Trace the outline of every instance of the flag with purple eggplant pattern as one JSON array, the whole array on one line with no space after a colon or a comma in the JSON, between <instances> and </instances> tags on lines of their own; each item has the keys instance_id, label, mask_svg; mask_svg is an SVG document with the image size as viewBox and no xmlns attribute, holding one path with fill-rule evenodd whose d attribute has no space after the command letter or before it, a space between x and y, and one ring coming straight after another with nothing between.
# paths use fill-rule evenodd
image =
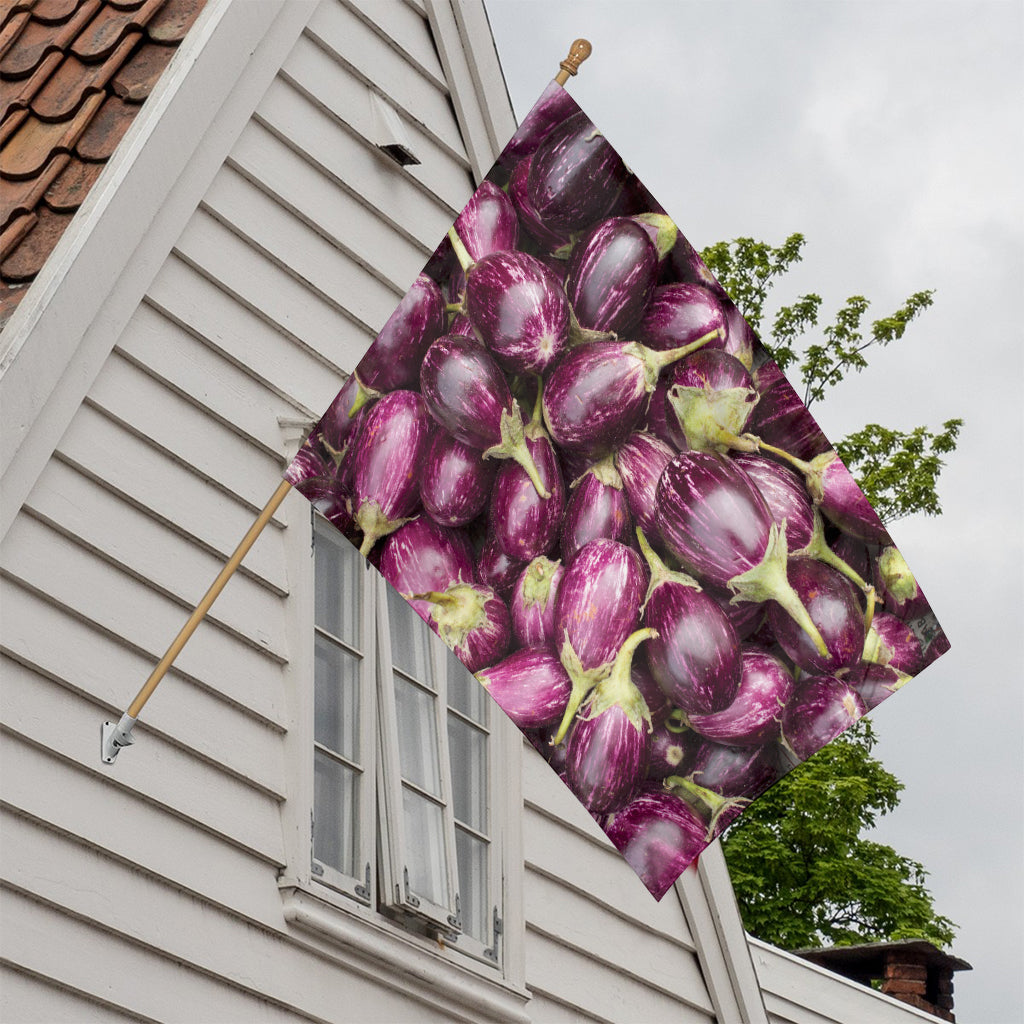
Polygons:
<instances>
[{"instance_id":1,"label":"flag with purple eggplant pattern","mask_svg":"<svg viewBox=\"0 0 1024 1024\"><path fill-rule=\"evenodd\" d=\"M913 576L874 511L790 385L695 250L565 89L551 82L286 471L286 478L368 557L463 662L589 811L657 899L749 803L949 648Z\"/></svg>"}]
</instances>

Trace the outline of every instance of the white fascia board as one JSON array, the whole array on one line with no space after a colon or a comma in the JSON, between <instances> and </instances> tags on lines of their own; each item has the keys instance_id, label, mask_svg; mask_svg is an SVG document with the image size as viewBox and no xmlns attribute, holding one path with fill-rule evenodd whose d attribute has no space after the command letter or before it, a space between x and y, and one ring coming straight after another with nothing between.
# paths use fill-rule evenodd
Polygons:
<instances>
[{"instance_id":1,"label":"white fascia board","mask_svg":"<svg viewBox=\"0 0 1024 1024\"><path fill-rule=\"evenodd\" d=\"M0 336L0 538L4 537L121 333L250 116L315 9L316 0L210 0L81 207Z\"/></svg>"},{"instance_id":2,"label":"white fascia board","mask_svg":"<svg viewBox=\"0 0 1024 1024\"><path fill-rule=\"evenodd\" d=\"M426 0L427 15L450 90L451 97L476 182L481 181L516 130L517 126L493 37L482 0Z\"/></svg>"},{"instance_id":3,"label":"white fascia board","mask_svg":"<svg viewBox=\"0 0 1024 1024\"><path fill-rule=\"evenodd\" d=\"M724 1022L742 1021L746 1024L770 1024L759 983L720 842L715 842L704 850L696 863L683 872L674 887L693 937L699 961L718 1021Z\"/></svg>"}]
</instances>

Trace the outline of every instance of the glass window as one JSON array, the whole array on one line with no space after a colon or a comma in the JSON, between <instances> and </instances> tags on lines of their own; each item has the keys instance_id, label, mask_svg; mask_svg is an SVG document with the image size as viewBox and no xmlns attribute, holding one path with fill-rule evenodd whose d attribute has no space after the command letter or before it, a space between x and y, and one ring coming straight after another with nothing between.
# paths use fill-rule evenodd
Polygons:
<instances>
[{"instance_id":1,"label":"glass window","mask_svg":"<svg viewBox=\"0 0 1024 1024\"><path fill-rule=\"evenodd\" d=\"M365 567L364 560L347 540L317 514L314 541L315 595L313 755L313 864L318 880L375 907L418 932L436 932L449 948L491 963L497 963L502 854L494 840L495 759L491 702L482 687L401 596Z\"/></svg>"}]
</instances>

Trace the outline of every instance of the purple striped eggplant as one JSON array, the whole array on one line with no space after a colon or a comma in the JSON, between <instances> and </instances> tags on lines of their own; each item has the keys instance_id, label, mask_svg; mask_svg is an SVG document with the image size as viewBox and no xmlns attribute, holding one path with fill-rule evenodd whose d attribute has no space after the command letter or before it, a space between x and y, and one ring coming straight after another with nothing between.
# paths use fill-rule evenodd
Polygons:
<instances>
[{"instance_id":1,"label":"purple striped eggplant","mask_svg":"<svg viewBox=\"0 0 1024 1024\"><path fill-rule=\"evenodd\" d=\"M795 685L793 674L781 659L756 646L744 645L741 649L742 665L740 683L733 702L724 710L710 714L693 714L687 716L690 727L706 739L722 744L738 747L763 746L779 738L781 713L793 694Z\"/></svg>"},{"instance_id":2,"label":"purple striped eggplant","mask_svg":"<svg viewBox=\"0 0 1024 1024\"><path fill-rule=\"evenodd\" d=\"M509 181L508 194L516 210L523 229L543 247L551 251L559 250L570 244L570 232L565 230L555 230L544 222L539 214L534 208L529 194L528 183L532 157L525 157L516 166Z\"/></svg>"},{"instance_id":3,"label":"purple striped eggplant","mask_svg":"<svg viewBox=\"0 0 1024 1024\"><path fill-rule=\"evenodd\" d=\"M390 391L415 387L424 355L432 343L443 334L445 326L444 300L436 283L424 273L420 273L357 366L353 376L357 379L358 393L349 411L352 416L368 401Z\"/></svg>"},{"instance_id":4,"label":"purple striped eggplant","mask_svg":"<svg viewBox=\"0 0 1024 1024\"><path fill-rule=\"evenodd\" d=\"M610 672L616 656L627 638L638 627L640 608L647 582L642 560L634 550L616 541L601 539L589 542L580 550L563 575L556 602L555 619L556 645L561 659L573 683L573 693L555 741L563 738L582 700L593 687Z\"/></svg>"},{"instance_id":5,"label":"purple striped eggplant","mask_svg":"<svg viewBox=\"0 0 1024 1024\"><path fill-rule=\"evenodd\" d=\"M413 599L431 604L429 624L469 671L474 673L498 661L507 651L511 638L511 625L507 606L491 588L478 584L457 583L442 592L436 591L414 594Z\"/></svg>"},{"instance_id":6,"label":"purple striped eggplant","mask_svg":"<svg viewBox=\"0 0 1024 1024\"><path fill-rule=\"evenodd\" d=\"M518 241L519 225L515 209L505 192L490 181L484 179L455 221L454 230L473 261L478 261L491 253L516 250Z\"/></svg>"},{"instance_id":7,"label":"purple striped eggplant","mask_svg":"<svg viewBox=\"0 0 1024 1024\"><path fill-rule=\"evenodd\" d=\"M891 539L877 514L835 451L829 450L807 462L782 449L762 442L759 447L786 460L804 475L806 487L814 503L831 522L845 532L866 542L879 545L891 545Z\"/></svg>"},{"instance_id":8,"label":"purple striped eggplant","mask_svg":"<svg viewBox=\"0 0 1024 1024\"><path fill-rule=\"evenodd\" d=\"M846 681L861 697L868 711L872 710L898 689L902 688L913 677L889 665L882 665L871 663L863 663L852 670L846 677Z\"/></svg>"},{"instance_id":9,"label":"purple striped eggplant","mask_svg":"<svg viewBox=\"0 0 1024 1024\"><path fill-rule=\"evenodd\" d=\"M921 640L906 622L888 612L876 612L868 630L863 653L863 661L890 666L910 676L918 674L925 666L926 660Z\"/></svg>"},{"instance_id":10,"label":"purple striped eggplant","mask_svg":"<svg viewBox=\"0 0 1024 1024\"><path fill-rule=\"evenodd\" d=\"M560 561L552 561L542 556L532 560L523 571L516 582L510 601L510 611L514 636L517 642L525 647L542 646L556 647L555 626L555 610L558 591L564 574L564 569Z\"/></svg>"},{"instance_id":11,"label":"purple striped eggplant","mask_svg":"<svg viewBox=\"0 0 1024 1024\"><path fill-rule=\"evenodd\" d=\"M351 503L355 521L364 536L360 550L365 557L379 539L395 531L415 513L419 506L418 474L430 440L431 425L423 399L415 392L398 390L391 392L379 400L369 411L359 435L353 470Z\"/></svg>"},{"instance_id":12,"label":"purple striped eggplant","mask_svg":"<svg viewBox=\"0 0 1024 1024\"><path fill-rule=\"evenodd\" d=\"M655 784L647 784L636 798L616 813L604 831L656 900L660 900L683 872L709 844L706 822L683 800Z\"/></svg>"},{"instance_id":13,"label":"purple striped eggplant","mask_svg":"<svg viewBox=\"0 0 1024 1024\"><path fill-rule=\"evenodd\" d=\"M359 415L349 415L359 396L360 390L359 382L355 374L351 374L319 422L322 442L327 451L336 457L341 456L354 436Z\"/></svg>"},{"instance_id":14,"label":"purple striped eggplant","mask_svg":"<svg viewBox=\"0 0 1024 1024\"><path fill-rule=\"evenodd\" d=\"M507 168L533 153L550 133L570 117L580 112L579 106L564 87L553 80L547 86L497 160L501 166Z\"/></svg>"},{"instance_id":15,"label":"purple striped eggplant","mask_svg":"<svg viewBox=\"0 0 1024 1024\"><path fill-rule=\"evenodd\" d=\"M504 711L520 729L536 729L554 725L560 721L568 702L571 691L571 683L554 649L542 647L518 649L497 663L477 672L477 678Z\"/></svg>"},{"instance_id":16,"label":"purple striped eggplant","mask_svg":"<svg viewBox=\"0 0 1024 1024\"><path fill-rule=\"evenodd\" d=\"M713 348L722 348L726 341L726 320L722 304L711 291L697 284L685 283L671 283L655 288L644 314L637 327L636 337L647 346L658 351L670 350L690 344L699 338L716 331L720 332L712 344Z\"/></svg>"},{"instance_id":17,"label":"purple striped eggplant","mask_svg":"<svg viewBox=\"0 0 1024 1024\"><path fill-rule=\"evenodd\" d=\"M672 283L677 282L699 285L709 290L723 302L728 299L727 293L707 267L700 255L681 233L669 257Z\"/></svg>"},{"instance_id":18,"label":"purple striped eggplant","mask_svg":"<svg viewBox=\"0 0 1024 1024\"><path fill-rule=\"evenodd\" d=\"M738 638L728 618L711 596L703 592L695 580L682 573L671 571L652 549L642 531L636 533L650 569L650 582L643 613L643 623L657 633L646 647L647 661L655 681L673 704L687 714L707 714L723 710L732 703L740 683L741 661Z\"/></svg>"},{"instance_id":19,"label":"purple striped eggplant","mask_svg":"<svg viewBox=\"0 0 1024 1024\"><path fill-rule=\"evenodd\" d=\"M573 115L552 131L533 154L527 184L527 192L531 205L541 222L556 230L581 231L606 215L621 191L629 174L620 157L588 118L581 112Z\"/></svg>"},{"instance_id":20,"label":"purple striped eggplant","mask_svg":"<svg viewBox=\"0 0 1024 1024\"><path fill-rule=\"evenodd\" d=\"M596 341L582 344L567 351L554 367L546 382L544 396L544 419L553 440L562 448L584 452L595 458L619 447L636 427L645 411L662 369L717 337L714 332L685 347L658 353L634 342Z\"/></svg>"},{"instance_id":21,"label":"purple striped eggplant","mask_svg":"<svg viewBox=\"0 0 1024 1024\"><path fill-rule=\"evenodd\" d=\"M526 564L506 554L493 536L488 536L485 540L478 559L476 569L478 578L504 598L510 595Z\"/></svg>"},{"instance_id":22,"label":"purple striped eggplant","mask_svg":"<svg viewBox=\"0 0 1024 1024\"><path fill-rule=\"evenodd\" d=\"M497 468L495 463L484 460L479 450L462 443L442 429L437 429L421 471L420 495L424 509L433 520L442 526L459 527L471 522L485 507L492 488Z\"/></svg>"},{"instance_id":23,"label":"purple striped eggplant","mask_svg":"<svg viewBox=\"0 0 1024 1024\"><path fill-rule=\"evenodd\" d=\"M783 712L781 722L781 743L799 762L803 762L831 741L866 713L867 709L860 695L847 683L833 676L810 676L801 680L792 699Z\"/></svg>"},{"instance_id":24,"label":"purple striped eggplant","mask_svg":"<svg viewBox=\"0 0 1024 1024\"><path fill-rule=\"evenodd\" d=\"M676 774L685 754L684 737L690 730L684 725L677 724L673 718L668 717L654 723L648 742L649 752L647 775L648 780L662 780Z\"/></svg>"},{"instance_id":25,"label":"purple striped eggplant","mask_svg":"<svg viewBox=\"0 0 1024 1024\"><path fill-rule=\"evenodd\" d=\"M644 230L655 249L660 264L663 262L675 246L678 236L678 228L668 215L662 212L642 212L637 214L625 214L631 220L636 223Z\"/></svg>"},{"instance_id":26,"label":"purple striped eggplant","mask_svg":"<svg viewBox=\"0 0 1024 1024\"><path fill-rule=\"evenodd\" d=\"M753 371L753 380L760 396L759 401L748 425L749 431L768 443L782 448L802 459L810 459L817 455L831 450L830 444L800 398L776 363L769 359Z\"/></svg>"},{"instance_id":27,"label":"purple striped eggplant","mask_svg":"<svg viewBox=\"0 0 1024 1024\"><path fill-rule=\"evenodd\" d=\"M674 455L680 449L677 444L676 433L670 427L668 419L669 410L667 396L671 383L669 375L662 374L652 392L646 414L642 417L638 426L640 430L656 437L670 447Z\"/></svg>"},{"instance_id":28,"label":"purple striped eggplant","mask_svg":"<svg viewBox=\"0 0 1024 1024\"><path fill-rule=\"evenodd\" d=\"M344 534L349 535L353 533L354 524L348 490L338 474L332 458L324 456L312 434L292 461L285 473L285 478L310 501L314 508Z\"/></svg>"},{"instance_id":29,"label":"purple striped eggplant","mask_svg":"<svg viewBox=\"0 0 1024 1024\"><path fill-rule=\"evenodd\" d=\"M748 371L752 370L754 354L759 347L759 339L746 320L732 301L726 298L722 300L726 331L723 350L738 359Z\"/></svg>"},{"instance_id":30,"label":"purple striped eggplant","mask_svg":"<svg viewBox=\"0 0 1024 1024\"><path fill-rule=\"evenodd\" d=\"M734 463L742 468L755 485L768 507L775 522L786 521L786 538L789 554L794 555L810 543L814 532L814 515L810 498L802 479L786 466L759 454L740 452L732 456Z\"/></svg>"},{"instance_id":31,"label":"purple striped eggplant","mask_svg":"<svg viewBox=\"0 0 1024 1024\"><path fill-rule=\"evenodd\" d=\"M460 532L438 525L428 518L422 516L409 522L387 537L382 545L379 569L386 581L405 597L425 591L444 591L457 582L472 583L476 580L472 550L468 542Z\"/></svg>"},{"instance_id":32,"label":"purple striped eggplant","mask_svg":"<svg viewBox=\"0 0 1024 1024\"><path fill-rule=\"evenodd\" d=\"M561 526L561 554L566 563L570 562L578 550L590 541L602 537L627 543L631 540L632 522L621 478L610 455L593 465L572 484L572 493L566 505Z\"/></svg>"},{"instance_id":33,"label":"purple striped eggplant","mask_svg":"<svg viewBox=\"0 0 1024 1024\"><path fill-rule=\"evenodd\" d=\"M929 608L927 601L909 567L898 549L891 545L883 548L875 561L873 579L879 597L883 602L887 611L904 620L911 620L928 612Z\"/></svg>"},{"instance_id":34,"label":"purple striped eggplant","mask_svg":"<svg viewBox=\"0 0 1024 1024\"><path fill-rule=\"evenodd\" d=\"M630 635L619 650L609 675L598 683L580 710L575 727L567 745L566 773L568 785L591 813L607 813L619 809L634 797L646 772L648 756L648 734L652 727L649 709L631 679L630 671L634 652L640 643L657 635L653 629L641 629Z\"/></svg>"},{"instance_id":35,"label":"purple striped eggplant","mask_svg":"<svg viewBox=\"0 0 1024 1024\"><path fill-rule=\"evenodd\" d=\"M667 395L668 409L666 417L676 448L725 453L732 449L749 452L756 450L757 442L751 438L738 436L745 430L758 397L751 376L737 359L721 350L704 348L673 366Z\"/></svg>"},{"instance_id":36,"label":"purple striped eggplant","mask_svg":"<svg viewBox=\"0 0 1024 1024\"><path fill-rule=\"evenodd\" d=\"M477 261L467 271L465 310L478 336L502 368L512 374L541 374L559 357L568 344L570 315L568 299L557 277L539 260L523 252L495 252Z\"/></svg>"},{"instance_id":37,"label":"purple striped eggplant","mask_svg":"<svg viewBox=\"0 0 1024 1024\"><path fill-rule=\"evenodd\" d=\"M448 335L440 338L430 346L423 361L420 377L422 395L431 416L458 440L471 447L483 451L484 458L513 459L523 466L540 495L548 498L549 493L540 481L537 469L526 445L521 412L498 365L481 346L464 337Z\"/></svg>"},{"instance_id":38,"label":"purple striped eggplant","mask_svg":"<svg viewBox=\"0 0 1024 1024\"><path fill-rule=\"evenodd\" d=\"M565 290L578 322L583 329L624 334L642 317L653 291L658 271L658 255L644 228L630 219L619 217L602 221L573 249Z\"/></svg>"},{"instance_id":39,"label":"purple striped eggplant","mask_svg":"<svg viewBox=\"0 0 1024 1024\"><path fill-rule=\"evenodd\" d=\"M741 641L752 638L766 618L767 612L766 605L755 602L743 602L733 603L731 591L706 584L704 588L706 593L713 598L729 619Z\"/></svg>"},{"instance_id":40,"label":"purple striped eggplant","mask_svg":"<svg viewBox=\"0 0 1024 1024\"><path fill-rule=\"evenodd\" d=\"M629 509L636 523L646 535L657 543L659 536L656 506L657 487L662 473L676 453L662 440L646 432L638 431L631 434L626 441L616 450L614 458L627 499Z\"/></svg>"},{"instance_id":41,"label":"purple striped eggplant","mask_svg":"<svg viewBox=\"0 0 1024 1024\"><path fill-rule=\"evenodd\" d=\"M652 717L652 722L658 722L664 720L673 710L673 706L658 685L650 671L646 658L634 659L631 670L631 680L643 697Z\"/></svg>"},{"instance_id":42,"label":"purple striped eggplant","mask_svg":"<svg viewBox=\"0 0 1024 1024\"><path fill-rule=\"evenodd\" d=\"M828 675L858 664L864 647L865 635L864 613L853 585L835 569L813 558L795 557L788 560L787 577L825 642L828 654L822 655L804 631L777 604L769 604L768 617L776 639L794 663L805 672L812 675Z\"/></svg>"},{"instance_id":43,"label":"purple striped eggplant","mask_svg":"<svg viewBox=\"0 0 1024 1024\"><path fill-rule=\"evenodd\" d=\"M768 508L750 478L729 458L711 453L682 452L665 469L658 486L658 515L661 535L669 551L699 578L714 586L731 590L737 600L761 602L771 599L779 603L809 635L824 657L828 652L824 642L786 576L787 553L784 524L775 524Z\"/></svg>"},{"instance_id":44,"label":"purple striped eggplant","mask_svg":"<svg viewBox=\"0 0 1024 1024\"><path fill-rule=\"evenodd\" d=\"M565 491L558 456L541 423L539 394L533 416L525 428L525 444L538 472L538 477L547 497L542 497L524 469L514 462L506 462L499 468L491 495L489 521L490 535L504 553L521 562L528 562L539 556L548 554L557 546L565 502Z\"/></svg>"},{"instance_id":45,"label":"purple striped eggplant","mask_svg":"<svg viewBox=\"0 0 1024 1024\"><path fill-rule=\"evenodd\" d=\"M664 779L664 787L706 813L708 822L708 834L714 836L737 814L778 780L782 773L771 747L738 747L707 741L692 732L683 739L684 754L679 773Z\"/></svg>"}]
</instances>

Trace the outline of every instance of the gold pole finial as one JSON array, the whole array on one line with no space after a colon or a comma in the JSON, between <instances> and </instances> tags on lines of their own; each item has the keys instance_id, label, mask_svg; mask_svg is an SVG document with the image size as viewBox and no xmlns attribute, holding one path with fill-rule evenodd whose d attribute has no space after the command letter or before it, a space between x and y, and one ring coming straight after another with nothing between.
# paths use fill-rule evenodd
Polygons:
<instances>
[{"instance_id":1,"label":"gold pole finial","mask_svg":"<svg viewBox=\"0 0 1024 1024\"><path fill-rule=\"evenodd\" d=\"M564 86L570 75L575 76L578 72L580 64L589 57L592 51L591 43L585 39L577 39L572 44L567 58L560 63L560 70L555 79L559 84Z\"/></svg>"}]
</instances>

